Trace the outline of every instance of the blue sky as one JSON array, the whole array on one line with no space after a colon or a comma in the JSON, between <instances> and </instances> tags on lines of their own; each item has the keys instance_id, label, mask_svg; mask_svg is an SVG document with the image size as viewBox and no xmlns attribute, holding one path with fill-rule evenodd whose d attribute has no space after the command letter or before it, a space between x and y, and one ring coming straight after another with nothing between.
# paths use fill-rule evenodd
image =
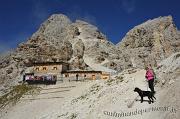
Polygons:
<instances>
[{"instance_id":1,"label":"blue sky","mask_svg":"<svg viewBox=\"0 0 180 119\"><path fill-rule=\"evenodd\" d=\"M115 44L119 42L124 37L127 32L135 26L144 22L149 19L152 19L157 17L162 16L172 15L174 19L176 26L180 28L180 0L0 0L0 53L13 48L17 47L17 44L27 40L27 38L31 36L39 27L41 23L45 20L51 15L55 13L61 13L66 15L73 21L77 19L85 20L86 21L97 26L108 38L111 41Z\"/></svg>"}]
</instances>

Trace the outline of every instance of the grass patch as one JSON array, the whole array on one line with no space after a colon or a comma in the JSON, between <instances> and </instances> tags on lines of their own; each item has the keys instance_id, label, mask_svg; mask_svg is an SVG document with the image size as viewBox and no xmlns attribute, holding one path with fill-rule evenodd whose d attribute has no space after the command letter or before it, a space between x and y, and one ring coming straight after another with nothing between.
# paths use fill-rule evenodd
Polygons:
<instances>
[{"instance_id":1,"label":"grass patch","mask_svg":"<svg viewBox=\"0 0 180 119\"><path fill-rule=\"evenodd\" d=\"M90 93L93 93L94 94L98 92L102 87L100 85L94 84L90 89Z\"/></svg>"},{"instance_id":2,"label":"grass patch","mask_svg":"<svg viewBox=\"0 0 180 119\"><path fill-rule=\"evenodd\" d=\"M87 99L85 100L89 99L88 96L92 94L96 94L102 87L102 86L95 84L91 86L87 93L76 98L71 101L72 104L78 102L80 100L82 100Z\"/></svg>"},{"instance_id":3,"label":"grass patch","mask_svg":"<svg viewBox=\"0 0 180 119\"><path fill-rule=\"evenodd\" d=\"M22 84L23 85L18 85L11 87L10 91L4 95L0 97L0 108L6 107L9 103L10 104L15 105L20 99L23 95L29 93L27 94L31 94L33 95L39 92L40 90L40 88L35 86L33 86Z\"/></svg>"},{"instance_id":4,"label":"grass patch","mask_svg":"<svg viewBox=\"0 0 180 119\"><path fill-rule=\"evenodd\" d=\"M115 79L108 79L106 82L107 85L109 86L115 83L115 84L119 84L119 83L124 81L122 76L116 76Z\"/></svg>"},{"instance_id":5,"label":"grass patch","mask_svg":"<svg viewBox=\"0 0 180 119\"><path fill-rule=\"evenodd\" d=\"M106 83L108 86L112 85L112 83L116 80L112 79L108 79Z\"/></svg>"},{"instance_id":6,"label":"grass patch","mask_svg":"<svg viewBox=\"0 0 180 119\"><path fill-rule=\"evenodd\" d=\"M76 98L71 101L72 104L79 101L80 100L89 99L87 98L88 94L84 94L84 95L79 96L81 97Z\"/></svg>"},{"instance_id":7,"label":"grass patch","mask_svg":"<svg viewBox=\"0 0 180 119\"><path fill-rule=\"evenodd\" d=\"M63 117L68 115L68 111L66 114L62 114L56 117L59 117L57 118Z\"/></svg>"},{"instance_id":8,"label":"grass patch","mask_svg":"<svg viewBox=\"0 0 180 119\"><path fill-rule=\"evenodd\" d=\"M76 113L67 114L69 113L67 112L66 114L62 114L56 117L61 118L65 117L64 118L66 117L68 119L73 119L77 118L78 114Z\"/></svg>"},{"instance_id":9,"label":"grass patch","mask_svg":"<svg viewBox=\"0 0 180 119\"><path fill-rule=\"evenodd\" d=\"M69 119L75 119L76 118L78 114L77 113L73 113L68 117L66 118Z\"/></svg>"}]
</instances>

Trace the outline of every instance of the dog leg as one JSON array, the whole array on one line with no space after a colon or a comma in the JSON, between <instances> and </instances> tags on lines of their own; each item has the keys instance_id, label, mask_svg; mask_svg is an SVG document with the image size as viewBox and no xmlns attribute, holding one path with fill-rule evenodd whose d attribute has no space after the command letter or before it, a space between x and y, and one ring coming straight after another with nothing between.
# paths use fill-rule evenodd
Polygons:
<instances>
[{"instance_id":1,"label":"dog leg","mask_svg":"<svg viewBox=\"0 0 180 119\"><path fill-rule=\"evenodd\" d=\"M141 96L141 104L143 101L143 96Z\"/></svg>"},{"instance_id":2,"label":"dog leg","mask_svg":"<svg viewBox=\"0 0 180 119\"><path fill-rule=\"evenodd\" d=\"M154 100L152 96L151 98L151 102L154 103Z\"/></svg>"},{"instance_id":3,"label":"dog leg","mask_svg":"<svg viewBox=\"0 0 180 119\"><path fill-rule=\"evenodd\" d=\"M152 98L148 97L149 101L148 100L149 104L151 104L151 99Z\"/></svg>"}]
</instances>

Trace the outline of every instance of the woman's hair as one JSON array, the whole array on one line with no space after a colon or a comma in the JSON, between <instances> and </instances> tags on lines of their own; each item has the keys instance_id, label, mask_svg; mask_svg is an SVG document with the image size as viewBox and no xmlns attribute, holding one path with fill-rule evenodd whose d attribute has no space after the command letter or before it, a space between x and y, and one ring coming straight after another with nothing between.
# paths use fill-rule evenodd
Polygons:
<instances>
[{"instance_id":1,"label":"woman's hair","mask_svg":"<svg viewBox=\"0 0 180 119\"><path fill-rule=\"evenodd\" d=\"M149 67L152 67L151 63L150 65L149 63Z\"/></svg>"},{"instance_id":2,"label":"woman's hair","mask_svg":"<svg viewBox=\"0 0 180 119\"><path fill-rule=\"evenodd\" d=\"M147 65L145 68L145 70L148 70L149 69Z\"/></svg>"}]
</instances>

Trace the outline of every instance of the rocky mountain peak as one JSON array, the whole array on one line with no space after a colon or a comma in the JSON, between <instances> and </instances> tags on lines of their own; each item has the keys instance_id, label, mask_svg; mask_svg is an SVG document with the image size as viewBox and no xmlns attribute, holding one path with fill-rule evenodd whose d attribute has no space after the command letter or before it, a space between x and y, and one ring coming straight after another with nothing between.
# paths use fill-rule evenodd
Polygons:
<instances>
[{"instance_id":1,"label":"rocky mountain peak","mask_svg":"<svg viewBox=\"0 0 180 119\"><path fill-rule=\"evenodd\" d=\"M19 77L21 73L27 68L26 64L34 62L43 62L50 61L55 62L60 61L69 62L71 69L82 69L80 70L88 69L101 70L111 72L121 71L128 68L133 67L138 67L143 68L145 64L150 63L153 65L157 65L157 62L161 61L167 57L171 54L180 50L180 45L179 41L180 37L180 33L175 26L173 20L171 16L163 17L156 18L148 21L135 27L129 31L119 44L115 45L109 41L107 37L95 26L86 22L81 20L77 20L73 23L67 16L60 14L54 14L49 17L46 21L41 24L39 29L25 42L20 44L19 45L12 55L9 55L8 61L4 60L0 61L0 66L1 67L0 73L4 76L10 77L7 79L12 79L12 77ZM7 71L3 69L7 69Z\"/></svg>"},{"instance_id":2,"label":"rocky mountain peak","mask_svg":"<svg viewBox=\"0 0 180 119\"><path fill-rule=\"evenodd\" d=\"M72 45L69 41L67 35L66 29L71 23L70 19L66 16L61 14L56 14L52 15L44 22L40 25L40 27L37 32L34 33L31 38L30 37L26 43L21 43L17 49L17 53L16 57L22 57L22 61L24 59L28 59L31 61L42 61L40 62L47 61L67 61L71 59L72 53Z\"/></svg>"},{"instance_id":3,"label":"rocky mountain peak","mask_svg":"<svg viewBox=\"0 0 180 119\"><path fill-rule=\"evenodd\" d=\"M48 40L53 39L57 39L63 35L64 30L67 26L71 24L71 20L66 16L62 14L54 14L50 16L46 21L41 24L39 30L35 33L32 35L32 38L36 37L40 35L45 35L43 36L47 37Z\"/></svg>"},{"instance_id":4,"label":"rocky mountain peak","mask_svg":"<svg viewBox=\"0 0 180 119\"><path fill-rule=\"evenodd\" d=\"M31 61L48 61L67 61L71 64L76 65L75 68L81 67L79 68L84 69L85 69L87 65L84 61L83 57L84 55L95 58L101 54L101 53L110 54L105 57L113 59L110 57L112 56L114 57L115 52L115 48L113 44L107 40L106 36L102 33L100 31L97 27L86 22L81 20L76 20L73 24L71 21L67 16L60 14L55 14L51 16L46 20L46 21L42 23L38 31L33 34L31 38L30 37L26 43L21 43L17 49L17 53L16 57L21 57L21 61L23 61L23 59L27 59ZM33 57L30 55L33 54ZM73 67L74 70L74 66L70 66Z\"/></svg>"},{"instance_id":5,"label":"rocky mountain peak","mask_svg":"<svg viewBox=\"0 0 180 119\"><path fill-rule=\"evenodd\" d=\"M164 26L166 28L168 26L172 24L174 24L172 16L168 15L170 16L166 16L162 17L161 16L157 18L149 20L144 23L141 24L135 27L149 27L149 25L152 25L151 29L152 28L159 26L159 27L161 30Z\"/></svg>"},{"instance_id":6,"label":"rocky mountain peak","mask_svg":"<svg viewBox=\"0 0 180 119\"><path fill-rule=\"evenodd\" d=\"M140 66L145 63L145 64L149 63L153 65L154 65L158 64L156 63L166 58L171 54L177 51L179 46L178 46L180 37L178 33L179 32L176 27L171 16L166 16L168 17L162 17L156 18L152 20L148 20L148 21L135 27L129 31L119 44L117 44L118 49L126 53L132 58L129 58L134 60L132 61L137 63L134 63ZM176 43L176 45L172 45L175 43ZM142 62L144 63L139 63Z\"/></svg>"},{"instance_id":7,"label":"rocky mountain peak","mask_svg":"<svg viewBox=\"0 0 180 119\"><path fill-rule=\"evenodd\" d=\"M167 93L172 95L163 96L162 99L167 99L160 105L165 104L172 105L169 103L177 104L176 100L180 93L173 92L174 90L175 84L179 87L178 78L179 80L180 64L180 31L178 31L173 21L172 16L161 17L146 21L146 22L136 26L128 32L121 42L116 45L110 42L106 36L95 26L84 21L78 20L73 22L66 16L62 14L54 14L39 26L41 27L25 42L20 44L19 45L16 50L3 56L0 56L0 95L5 94L5 89L12 89L8 88L18 84L18 81L23 79L23 75L28 72L28 73L33 72L32 68L27 65L36 62L57 62L62 61L68 63L70 70L90 70L107 72L111 74L110 79L104 82L99 81L90 83L89 81L82 84L89 83L91 84L85 86L80 83L72 88L68 86L72 91L69 98L74 100L67 101L67 98L63 98L67 103L63 103L61 113L55 114L52 109L52 107L47 110L47 115L41 115L42 118L68 118L72 117L85 118L90 118L93 114L104 117L108 115L100 114L102 110L94 110L106 105L108 110L107 103L112 96L116 97L117 95L121 96L113 99L113 104L117 103L115 107L113 105L113 110L121 105L123 109L128 107L129 104L133 106L134 101L137 97L133 99L132 91L134 87L134 84L139 84L140 87L145 84L144 79L145 70L142 70L145 66L150 64L153 66L157 66L156 69L158 78L156 88L160 86L162 90L158 89L157 91L162 91L163 93L171 86L172 91L168 89ZM79 97L73 95L74 92L83 91L82 89L88 87L88 89L84 94ZM125 92L130 94L123 103L116 99L121 99L125 97L119 93L120 89L123 94ZM44 94L45 98L35 98L38 99L47 99L47 95ZM26 99L23 97L23 105ZM59 108L59 99L57 99L58 106ZM5 110L6 115L10 113ZM168 101L171 96L172 101ZM21 112L24 108L20 107ZM45 86L48 90L53 88L48 88ZM83 107L79 107L81 103ZM91 116L87 116L88 112ZM157 92L157 95L162 93ZM33 108L35 103L32 103ZM179 89L175 88L177 92ZM155 105L160 104L156 102ZM14 113L14 108L13 108L12 112ZM78 87L82 85L82 88ZM74 91L75 87L77 91ZM29 99L27 104L29 105ZM163 114L167 117L167 114ZM160 98L156 101L161 100ZM0 106L2 106L0 101ZM27 95L28 99L29 95ZM76 97L78 98L72 99Z\"/></svg>"},{"instance_id":8,"label":"rocky mountain peak","mask_svg":"<svg viewBox=\"0 0 180 119\"><path fill-rule=\"evenodd\" d=\"M97 41L101 40L105 40L107 39L105 35L101 33L99 29L95 26L84 21L80 20L76 20L76 21L73 25L77 27L80 33L80 37L85 41L90 40L99 40Z\"/></svg>"}]
</instances>

